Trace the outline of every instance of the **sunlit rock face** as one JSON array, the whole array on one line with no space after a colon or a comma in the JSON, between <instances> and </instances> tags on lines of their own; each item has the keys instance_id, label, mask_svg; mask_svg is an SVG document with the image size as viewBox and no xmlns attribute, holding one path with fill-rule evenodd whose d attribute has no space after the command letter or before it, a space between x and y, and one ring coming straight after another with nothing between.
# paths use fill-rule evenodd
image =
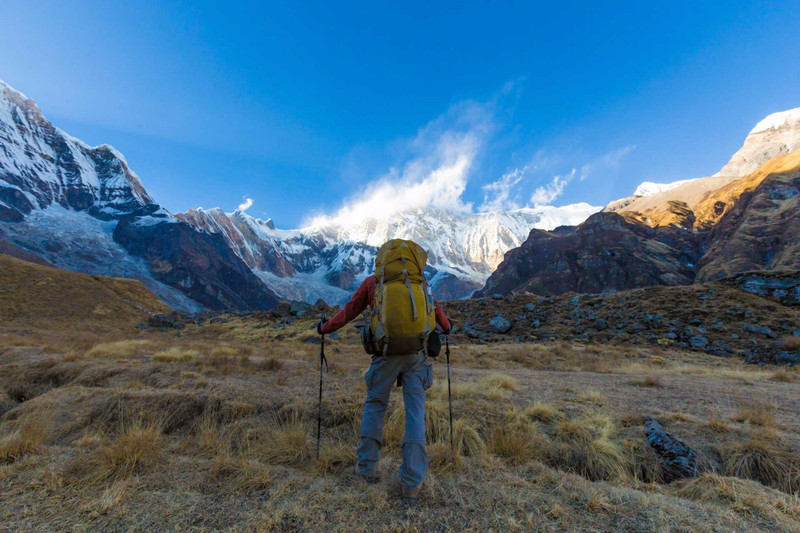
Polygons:
<instances>
[{"instance_id":1,"label":"sunlit rock face","mask_svg":"<svg viewBox=\"0 0 800 533\"><path fill-rule=\"evenodd\" d=\"M478 295L525 290L548 295L570 292L600 292L658 285L671 285L710 281L749 271L800 271L800 108L768 116L748 136L743 146L718 175L670 184L647 183L638 188L635 196L614 202L579 226L555 232L534 231L522 246L509 252Z\"/></svg>"}]
</instances>

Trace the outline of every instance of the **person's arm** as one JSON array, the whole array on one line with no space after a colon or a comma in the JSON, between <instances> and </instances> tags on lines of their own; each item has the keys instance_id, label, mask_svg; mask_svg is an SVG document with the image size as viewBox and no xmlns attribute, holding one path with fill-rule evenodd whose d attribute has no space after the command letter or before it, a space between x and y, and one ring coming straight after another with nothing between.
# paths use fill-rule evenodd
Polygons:
<instances>
[{"instance_id":1,"label":"person's arm","mask_svg":"<svg viewBox=\"0 0 800 533\"><path fill-rule=\"evenodd\" d=\"M451 328L451 324L448 318L440 306L438 302L434 301L435 309L436 321L437 323L444 333L448 333Z\"/></svg>"},{"instance_id":2,"label":"person's arm","mask_svg":"<svg viewBox=\"0 0 800 533\"><path fill-rule=\"evenodd\" d=\"M349 302L333 317L322 325L319 330L321 334L329 334L339 329L360 315L366 308L369 304L369 283L374 283L374 279L370 275L361 285L357 290Z\"/></svg>"}]
</instances>

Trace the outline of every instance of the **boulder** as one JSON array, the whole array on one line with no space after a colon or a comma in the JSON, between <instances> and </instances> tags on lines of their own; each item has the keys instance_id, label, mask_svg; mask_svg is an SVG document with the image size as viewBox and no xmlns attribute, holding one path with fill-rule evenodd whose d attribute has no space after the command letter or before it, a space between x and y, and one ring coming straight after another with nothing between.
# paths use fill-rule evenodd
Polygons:
<instances>
[{"instance_id":1,"label":"boulder","mask_svg":"<svg viewBox=\"0 0 800 533\"><path fill-rule=\"evenodd\" d=\"M700 336L694 336L689 339L689 344L692 348L697 349L704 349L708 345L708 341L706 337Z\"/></svg>"},{"instance_id":2,"label":"boulder","mask_svg":"<svg viewBox=\"0 0 800 533\"><path fill-rule=\"evenodd\" d=\"M302 301L293 301L290 306L290 314L293 316L300 316L304 315L304 314L313 307L309 303Z\"/></svg>"},{"instance_id":3,"label":"boulder","mask_svg":"<svg viewBox=\"0 0 800 533\"><path fill-rule=\"evenodd\" d=\"M183 323L175 317L169 315L158 314L151 316L148 320L148 325L153 328L158 328L181 329L185 326Z\"/></svg>"},{"instance_id":4,"label":"boulder","mask_svg":"<svg viewBox=\"0 0 800 533\"><path fill-rule=\"evenodd\" d=\"M770 338L775 338L776 334L768 327L749 324L743 324L742 326L745 330L750 332L763 335Z\"/></svg>"},{"instance_id":5,"label":"boulder","mask_svg":"<svg viewBox=\"0 0 800 533\"><path fill-rule=\"evenodd\" d=\"M290 316L292 307L291 303L287 301L280 301L271 311L274 317L285 317Z\"/></svg>"},{"instance_id":6,"label":"boulder","mask_svg":"<svg viewBox=\"0 0 800 533\"><path fill-rule=\"evenodd\" d=\"M600 317L595 320L595 324L594 326L597 331L604 331L609 328L608 327L608 323L604 318Z\"/></svg>"},{"instance_id":7,"label":"boulder","mask_svg":"<svg viewBox=\"0 0 800 533\"><path fill-rule=\"evenodd\" d=\"M501 334L507 333L511 329L512 325L510 321L501 316L495 316L490 322L489 324L494 331Z\"/></svg>"},{"instance_id":8,"label":"boulder","mask_svg":"<svg viewBox=\"0 0 800 533\"><path fill-rule=\"evenodd\" d=\"M783 351L777 354L776 353L774 360L775 364L791 365L795 365L800 364L800 353L796 352Z\"/></svg>"},{"instance_id":9,"label":"boulder","mask_svg":"<svg viewBox=\"0 0 800 533\"><path fill-rule=\"evenodd\" d=\"M653 418L645 417L644 427L646 431L646 440L662 460L662 476L666 482L697 476L697 453L673 435L665 431L664 427Z\"/></svg>"}]
</instances>

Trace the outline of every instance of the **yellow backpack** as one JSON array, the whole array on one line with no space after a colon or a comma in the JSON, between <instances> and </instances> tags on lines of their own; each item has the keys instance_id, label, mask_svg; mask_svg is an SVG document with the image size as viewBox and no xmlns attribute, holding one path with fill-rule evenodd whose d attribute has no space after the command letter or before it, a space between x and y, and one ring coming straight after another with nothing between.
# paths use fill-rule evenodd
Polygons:
<instances>
[{"instance_id":1,"label":"yellow backpack","mask_svg":"<svg viewBox=\"0 0 800 533\"><path fill-rule=\"evenodd\" d=\"M427 254L422 247L410 240L394 239L384 244L379 250L375 261L376 267L376 287L371 313L370 328L376 352L386 355L398 355L415 353L421 350L427 350L428 337L436 327L435 308L432 293L424 275L424 270L427 260Z\"/></svg>"}]
</instances>

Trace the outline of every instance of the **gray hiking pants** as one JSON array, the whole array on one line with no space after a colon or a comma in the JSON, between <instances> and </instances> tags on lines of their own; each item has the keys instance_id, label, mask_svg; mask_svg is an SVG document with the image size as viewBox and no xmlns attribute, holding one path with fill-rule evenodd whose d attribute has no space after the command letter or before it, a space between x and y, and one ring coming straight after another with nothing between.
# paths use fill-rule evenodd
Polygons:
<instances>
[{"instance_id":1,"label":"gray hiking pants","mask_svg":"<svg viewBox=\"0 0 800 533\"><path fill-rule=\"evenodd\" d=\"M432 366L423 352L407 355L373 356L371 365L365 376L367 392L361 427L361 443L357 452L358 466L362 474L374 477L383 441L383 425L391 390L400 375L402 386L405 411L405 429L401 447L402 463L398 472L401 482L410 487L416 487L421 483L426 473L428 460L426 451L425 418L425 391L432 386L433 379Z\"/></svg>"}]
</instances>

